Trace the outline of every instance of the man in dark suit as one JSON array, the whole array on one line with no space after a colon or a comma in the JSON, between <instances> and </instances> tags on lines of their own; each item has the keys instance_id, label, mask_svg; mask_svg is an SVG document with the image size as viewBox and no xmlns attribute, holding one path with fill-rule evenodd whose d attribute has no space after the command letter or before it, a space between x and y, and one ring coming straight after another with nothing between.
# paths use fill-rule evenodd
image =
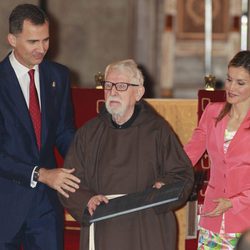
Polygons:
<instances>
[{"instance_id":1,"label":"man in dark suit","mask_svg":"<svg viewBox=\"0 0 250 250\"><path fill-rule=\"evenodd\" d=\"M0 250L20 249L21 244L25 250L37 249L48 250L63 250L63 210L58 201L56 191L67 197L78 188L80 180L73 175L74 169L56 168L55 158L53 153L55 145L63 157L66 153L74 134L73 117L70 96L69 72L65 66L45 60L44 58L49 46L49 21L47 15L36 6L29 4L24 4L16 7L12 12L9 18L9 29L8 40L13 50L0 64L0 200Z\"/></svg>"}]
</instances>

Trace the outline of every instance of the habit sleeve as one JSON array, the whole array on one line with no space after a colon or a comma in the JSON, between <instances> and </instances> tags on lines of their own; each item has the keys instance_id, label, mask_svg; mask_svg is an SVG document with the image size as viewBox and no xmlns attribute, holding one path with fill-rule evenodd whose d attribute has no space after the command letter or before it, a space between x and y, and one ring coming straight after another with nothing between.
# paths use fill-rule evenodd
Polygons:
<instances>
[{"instance_id":1,"label":"habit sleeve","mask_svg":"<svg viewBox=\"0 0 250 250\"><path fill-rule=\"evenodd\" d=\"M180 181L184 182L184 187L181 199L175 202L157 207L155 209L157 213L161 213L176 209L185 204L189 196L193 186L194 178L192 166L191 162L188 157L184 151L180 142L177 137L173 131L169 126L165 126L161 131L161 135L159 140L161 141L158 151L159 155L158 154L159 164L159 172L158 181L168 184Z\"/></svg>"},{"instance_id":2,"label":"habit sleeve","mask_svg":"<svg viewBox=\"0 0 250 250\"><path fill-rule=\"evenodd\" d=\"M83 213L84 209L85 209L90 198L96 194L87 187L85 179L85 168L84 145L86 129L84 128L78 130L75 137L73 142L70 147L69 151L64 162L64 168L68 169L75 168L75 172L74 173L77 177L81 179L80 188L74 193L69 193L70 197L66 198L59 194L60 201L63 205L76 220L80 223L82 223Z\"/></svg>"}]
</instances>

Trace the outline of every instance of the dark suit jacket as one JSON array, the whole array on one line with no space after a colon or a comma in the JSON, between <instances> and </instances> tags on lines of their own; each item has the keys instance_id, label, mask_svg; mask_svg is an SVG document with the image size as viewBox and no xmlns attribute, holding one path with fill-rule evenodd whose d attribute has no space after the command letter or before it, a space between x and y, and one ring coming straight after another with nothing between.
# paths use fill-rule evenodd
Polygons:
<instances>
[{"instance_id":1,"label":"dark suit jacket","mask_svg":"<svg viewBox=\"0 0 250 250\"><path fill-rule=\"evenodd\" d=\"M39 183L36 188L30 188L30 180L34 166L38 166L50 168L55 168L56 164L53 152L55 145L64 157L67 151L74 134L74 126L70 94L69 72L65 66L45 60L39 65L40 79L40 87L42 118L42 143L41 150L39 153L36 143L35 135L28 109L15 73L7 56L0 64L0 201L0 241L8 241L20 228L28 214L34 196L41 192L47 192L51 203L47 204L58 210L60 206L57 197L56 192L47 186Z\"/></svg>"}]
</instances>

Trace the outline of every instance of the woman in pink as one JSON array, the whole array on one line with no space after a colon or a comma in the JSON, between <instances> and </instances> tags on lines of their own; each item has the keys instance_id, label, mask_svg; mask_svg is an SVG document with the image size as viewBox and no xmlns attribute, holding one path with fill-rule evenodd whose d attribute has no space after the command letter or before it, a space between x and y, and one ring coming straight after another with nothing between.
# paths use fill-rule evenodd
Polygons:
<instances>
[{"instance_id":1,"label":"woman in pink","mask_svg":"<svg viewBox=\"0 0 250 250\"><path fill-rule=\"evenodd\" d=\"M198 249L234 249L234 248L241 233L250 227L250 51L241 51L235 55L228 65L228 72L225 84L226 98L226 103L210 103L206 108L201 118L198 126L195 130L189 142L185 146L185 150L194 165L195 165L206 149L211 162L210 179L206 191L200 224L200 228Z\"/></svg>"}]
</instances>

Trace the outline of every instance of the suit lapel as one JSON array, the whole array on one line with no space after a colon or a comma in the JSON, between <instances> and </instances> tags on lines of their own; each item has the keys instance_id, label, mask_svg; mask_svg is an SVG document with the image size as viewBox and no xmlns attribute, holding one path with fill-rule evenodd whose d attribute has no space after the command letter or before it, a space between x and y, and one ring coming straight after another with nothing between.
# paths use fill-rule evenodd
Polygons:
<instances>
[{"instance_id":1,"label":"suit lapel","mask_svg":"<svg viewBox=\"0 0 250 250\"><path fill-rule=\"evenodd\" d=\"M50 123L50 122L54 120L53 117L55 115L54 110L55 92L54 94L53 81L50 72L50 68L46 66L46 63L42 62L39 66L40 87L41 102L42 120L42 146L45 144L49 129Z\"/></svg>"},{"instance_id":2,"label":"suit lapel","mask_svg":"<svg viewBox=\"0 0 250 250\"><path fill-rule=\"evenodd\" d=\"M224 140L225 130L227 126L228 120L228 116L225 116L222 120L217 123L216 128L218 129L215 129L217 144L219 148L218 149L220 153L224 155Z\"/></svg>"},{"instance_id":3,"label":"suit lapel","mask_svg":"<svg viewBox=\"0 0 250 250\"><path fill-rule=\"evenodd\" d=\"M245 139L244 136L244 132L247 128L249 131L250 127L250 111L249 109L248 113L245 118L242 122L236 133L233 138L229 145L227 153L228 152L230 151L228 150L232 150L235 145L239 145L239 141Z\"/></svg>"},{"instance_id":4,"label":"suit lapel","mask_svg":"<svg viewBox=\"0 0 250 250\"><path fill-rule=\"evenodd\" d=\"M6 58L4 62L5 72L7 72L4 76L3 83L4 81L5 87L5 92L8 97L9 100L13 106L13 111L16 115L17 117L22 123L27 130L30 135L34 138L34 132L32 123L27 105L20 86L14 70L11 65L8 58Z\"/></svg>"}]
</instances>

